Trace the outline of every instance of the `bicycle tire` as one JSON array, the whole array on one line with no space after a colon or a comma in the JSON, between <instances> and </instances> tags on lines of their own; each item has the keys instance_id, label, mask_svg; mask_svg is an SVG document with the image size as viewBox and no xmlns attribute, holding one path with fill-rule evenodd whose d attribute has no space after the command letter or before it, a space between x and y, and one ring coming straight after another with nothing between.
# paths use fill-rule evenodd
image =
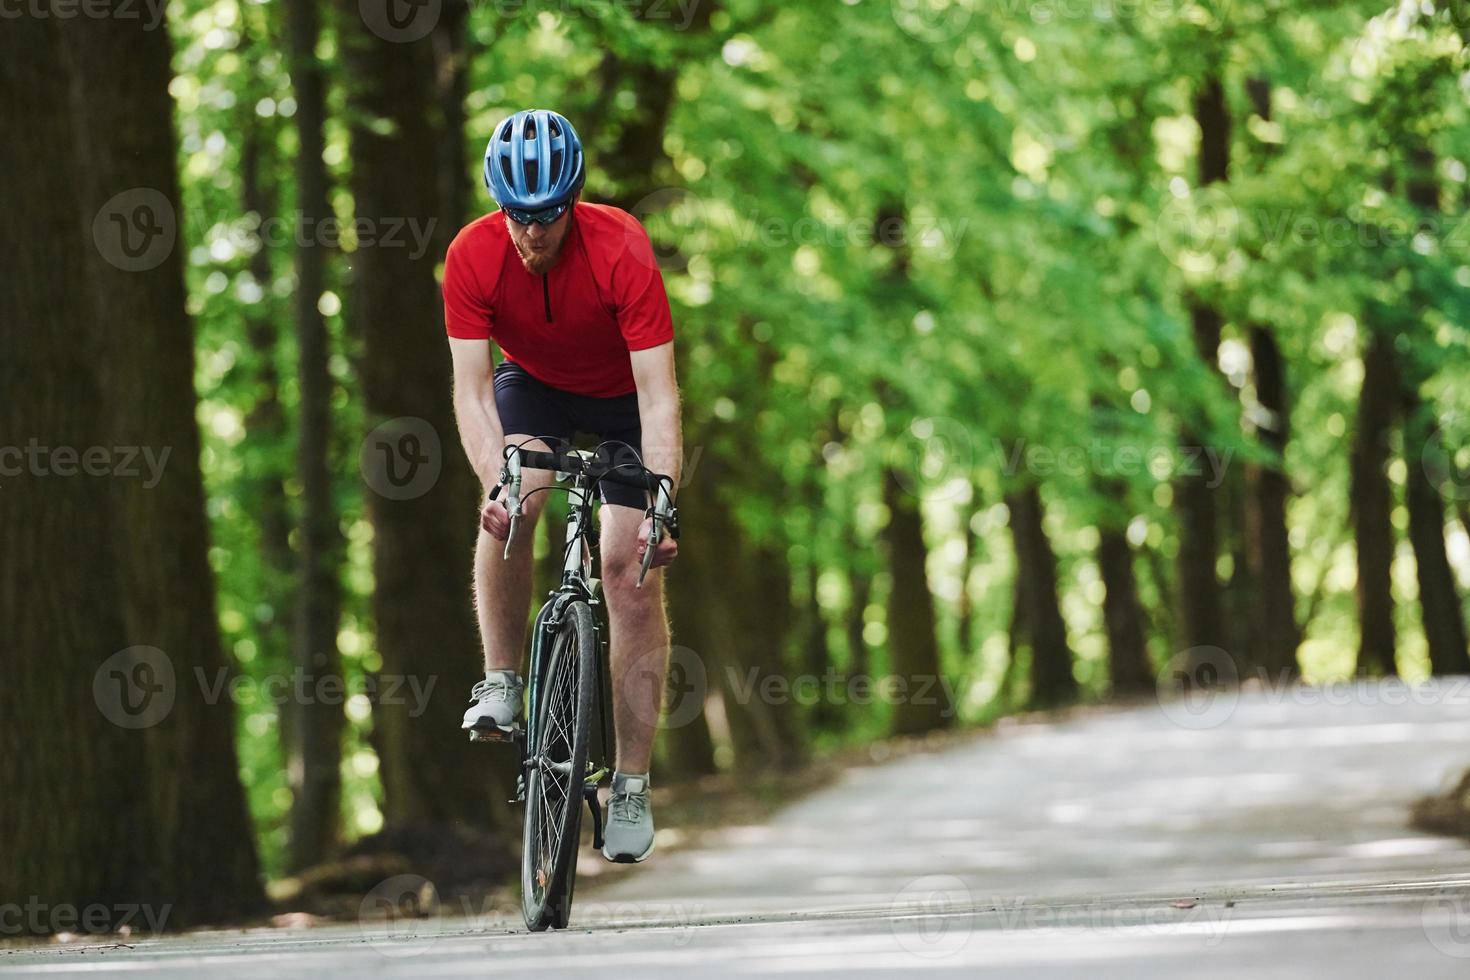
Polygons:
<instances>
[{"instance_id":1,"label":"bicycle tire","mask_svg":"<svg viewBox=\"0 0 1470 980\"><path fill-rule=\"evenodd\" d=\"M521 876L523 913L528 929L565 928L569 922L581 828L581 817L596 687L597 638L592 610L581 600L567 604L553 641L540 693L535 736L538 757L528 771Z\"/></svg>"}]
</instances>

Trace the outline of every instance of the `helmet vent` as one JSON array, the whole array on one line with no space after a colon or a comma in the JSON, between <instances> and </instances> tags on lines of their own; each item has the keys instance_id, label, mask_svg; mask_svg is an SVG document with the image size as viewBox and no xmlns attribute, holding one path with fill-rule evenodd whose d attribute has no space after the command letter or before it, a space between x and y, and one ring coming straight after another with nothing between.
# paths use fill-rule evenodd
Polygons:
<instances>
[{"instance_id":1,"label":"helmet vent","mask_svg":"<svg viewBox=\"0 0 1470 980\"><path fill-rule=\"evenodd\" d=\"M488 188L499 205L531 211L540 210L566 202L583 187L585 176L585 157L576 130L567 119L550 110L523 110L513 113L497 124L486 150L484 174Z\"/></svg>"}]
</instances>

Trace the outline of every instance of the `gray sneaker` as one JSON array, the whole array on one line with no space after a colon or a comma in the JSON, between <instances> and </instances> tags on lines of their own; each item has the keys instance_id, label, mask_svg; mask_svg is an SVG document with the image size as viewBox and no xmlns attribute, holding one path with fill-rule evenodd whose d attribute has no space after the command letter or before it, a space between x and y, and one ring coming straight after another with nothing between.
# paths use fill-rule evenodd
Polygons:
<instances>
[{"instance_id":1,"label":"gray sneaker","mask_svg":"<svg viewBox=\"0 0 1470 980\"><path fill-rule=\"evenodd\" d=\"M471 694L471 707L465 712L462 727L470 732L471 740L491 741L504 740L520 730L524 707L523 702L524 682L514 670L486 671L485 678L474 685Z\"/></svg>"},{"instance_id":2,"label":"gray sneaker","mask_svg":"<svg viewBox=\"0 0 1470 980\"><path fill-rule=\"evenodd\" d=\"M635 863L645 860L653 851L655 834L653 819L651 814L647 775L632 775L614 772L603 853L608 860L618 863Z\"/></svg>"}]
</instances>

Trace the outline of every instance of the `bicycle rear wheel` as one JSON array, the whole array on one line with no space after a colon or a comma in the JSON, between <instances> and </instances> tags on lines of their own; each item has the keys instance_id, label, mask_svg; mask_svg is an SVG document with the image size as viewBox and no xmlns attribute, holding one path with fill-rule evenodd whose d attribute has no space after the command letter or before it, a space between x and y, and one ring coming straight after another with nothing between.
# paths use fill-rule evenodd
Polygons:
<instances>
[{"instance_id":1,"label":"bicycle rear wheel","mask_svg":"<svg viewBox=\"0 0 1470 980\"><path fill-rule=\"evenodd\" d=\"M593 615L587 603L577 600L567 605L553 641L544 676L541 681L533 753L528 767L522 861L522 900L524 916L528 929L539 932L549 927L565 928L569 921L580 836L581 817L596 686L597 643Z\"/></svg>"}]
</instances>

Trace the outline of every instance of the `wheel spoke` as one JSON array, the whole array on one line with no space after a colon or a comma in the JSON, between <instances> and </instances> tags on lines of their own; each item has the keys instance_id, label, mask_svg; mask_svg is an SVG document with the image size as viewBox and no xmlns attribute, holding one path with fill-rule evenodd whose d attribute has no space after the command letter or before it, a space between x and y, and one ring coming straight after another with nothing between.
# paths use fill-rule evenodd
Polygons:
<instances>
[{"instance_id":1,"label":"wheel spoke","mask_svg":"<svg viewBox=\"0 0 1470 980\"><path fill-rule=\"evenodd\" d=\"M578 728L587 721L577 715L586 692L582 683L585 620L571 614L554 637L549 656L549 669L544 677L536 727L537 753L528 760L528 825L525 832L524 879L528 923L565 923L565 908L552 912L547 901L564 901L560 889L567 884L565 874L557 874L570 860L574 865L578 840L569 838L583 804L584 786L592 767L584 758L577 766L577 756L586 737ZM585 618L587 610L573 607L572 612Z\"/></svg>"}]
</instances>

